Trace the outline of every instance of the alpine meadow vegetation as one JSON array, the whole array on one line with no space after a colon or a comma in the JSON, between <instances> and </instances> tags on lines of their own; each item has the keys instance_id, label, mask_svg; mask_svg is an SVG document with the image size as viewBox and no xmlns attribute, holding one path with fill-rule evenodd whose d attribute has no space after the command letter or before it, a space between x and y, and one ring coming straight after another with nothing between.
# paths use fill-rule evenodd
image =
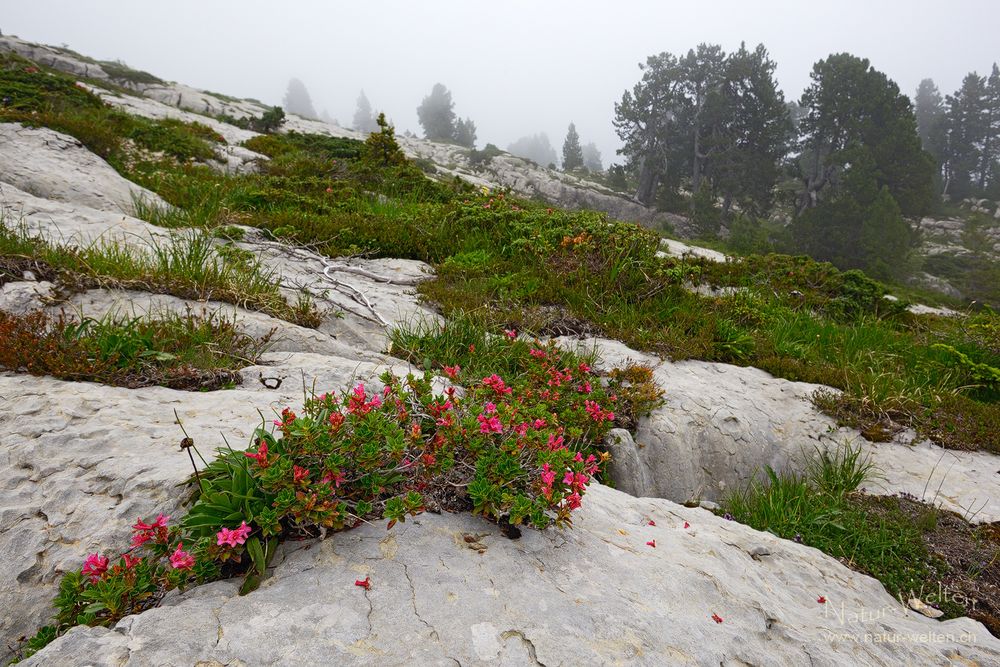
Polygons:
<instances>
[{"instance_id":1,"label":"alpine meadow vegetation","mask_svg":"<svg viewBox=\"0 0 1000 667\"><path fill-rule=\"evenodd\" d=\"M13 56L0 56L0 89L13 92L14 103L0 110L0 121L52 128L77 138L127 178L159 194L172 208L158 209L136 201L136 215L171 232L145 249L104 242L75 248L32 233L9 216L0 221L0 286L30 270L67 294L95 287L116 287L229 303L316 328L325 317L309 298L289 304L274 273L238 243L249 232L331 257L402 258L428 262L436 273L417 287L420 297L441 316L441 323L408 323L389 331L390 352L421 371L305 396L258 425L245 448L219 447L188 480L189 508L184 516L137 517L131 535L84 558L60 583L55 619L24 646L27 656L76 625L111 626L124 617L157 606L167 592L223 578L243 578L243 593L259 587L282 540L323 537L382 519L390 526L426 511L472 511L501 526L509 536L523 529L570 528L592 481L605 479L604 437L612 427L632 428L665 397L649 368L633 365L598 374L596 358L558 345L556 336L605 336L670 360L696 359L757 367L783 378L827 385L814 399L819 408L877 441L908 427L948 448L1000 450L1000 315L985 307L948 317L914 314L864 269L890 281L909 244L898 224L904 214L924 209L933 166L910 137L917 129L892 83L862 60L837 56L817 65L810 94L812 150L830 157L812 177L800 172L803 209L792 225L822 225L841 218L857 222L866 256L818 259L769 252L775 245L758 217L771 207L791 126L764 47L728 54L706 46L679 58L666 53L649 59L641 82L616 106L631 165L609 170L609 178L638 180L648 202L689 192L683 204L707 237L730 225L754 251L722 262L664 255L658 232L590 211L568 211L459 180L430 179L402 152L385 114L374 115L362 93L356 124L372 130L365 141L279 130L284 116L279 107L239 124L263 132L243 145L265 156L254 173L222 173L208 164L226 140L202 123L144 119L113 109L71 77ZM226 388L269 347L271 337L247 338L226 318L193 314L135 319L112 313L102 319L35 314L0 316L0 364L4 369L132 387ZM728 497L723 510L743 523L816 546L877 577L896 593L934 569L909 507L885 505L857 493L872 471L850 450L839 458L822 458L804 475L777 473ZM869 83L879 93L867 102L900 114L892 137L871 137L866 127L848 127L858 140L841 146L829 143L844 133L825 125L833 80L851 89ZM679 81L676 118L692 145L664 147L635 130L649 115L654 88ZM475 147L475 124L455 118L448 90L438 84L420 108L427 137ZM884 142L901 143L925 170L912 179L882 159ZM638 168L645 150L684 166L684 175ZM818 182L849 163L855 166L833 191ZM532 142L532 155L556 155L545 137ZM193 461L202 455L187 436L181 444ZM572 125L571 160L584 159ZM498 149L490 144L471 154L485 161ZM702 141L717 142L709 159Z\"/></svg>"}]
</instances>

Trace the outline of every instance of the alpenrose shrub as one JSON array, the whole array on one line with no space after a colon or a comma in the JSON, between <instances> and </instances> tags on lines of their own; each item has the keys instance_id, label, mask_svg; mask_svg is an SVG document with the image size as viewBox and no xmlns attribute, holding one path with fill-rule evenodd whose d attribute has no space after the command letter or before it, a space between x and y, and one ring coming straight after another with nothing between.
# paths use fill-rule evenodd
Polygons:
<instances>
[{"instance_id":1,"label":"alpenrose shrub","mask_svg":"<svg viewBox=\"0 0 1000 667\"><path fill-rule=\"evenodd\" d=\"M463 388L448 386L430 373L401 379L386 372L379 390L360 383L342 393L309 396L299 414L286 407L272 425L258 427L249 450L220 449L217 458L192 479L197 499L181 524L170 526L167 516L135 523L131 548L121 555L91 554L80 571L64 575L56 605L56 625L44 628L28 647L31 652L75 624L110 625L125 616L156 605L166 591L223 577L245 575L244 593L258 586L279 540L353 528L369 520L388 519L388 527L422 511L470 509L507 525L569 526L590 482L610 457L597 449L614 423L616 405L633 402L628 392L651 390L639 383L604 382L585 362L551 343L525 345L510 331L506 340L517 363L505 377L489 374ZM456 380L462 369L446 365L444 375Z\"/></svg>"}]
</instances>

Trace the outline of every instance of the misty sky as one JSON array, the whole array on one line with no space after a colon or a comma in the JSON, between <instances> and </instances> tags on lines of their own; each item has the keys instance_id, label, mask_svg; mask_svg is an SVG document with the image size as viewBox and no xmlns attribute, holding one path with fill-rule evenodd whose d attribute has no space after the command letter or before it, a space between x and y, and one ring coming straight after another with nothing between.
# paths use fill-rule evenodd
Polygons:
<instances>
[{"instance_id":1,"label":"misty sky","mask_svg":"<svg viewBox=\"0 0 1000 667\"><path fill-rule=\"evenodd\" d=\"M721 44L726 51L763 41L778 64L777 75L787 99L799 98L814 61L843 50L868 58L912 96L920 78L933 77L944 94L954 91L967 71L987 72L1000 55L1000 2L993 0L839 0L832 2L722 0L677 2L511 1L364 1L350 2L222 0L147 2L132 0L0 0L0 31L34 41L67 46L97 59L119 59L164 78L227 94L279 104L291 75L304 80L318 112L325 109L343 125L349 125L360 89L403 130L419 131L415 108L438 80L452 91L456 113L477 122L479 148L489 141L503 148L520 136L545 131L559 151L569 122L575 121L582 142L596 142L607 165L620 145L612 127L613 105L641 76L636 64L661 51L681 53L703 41Z\"/></svg>"}]
</instances>

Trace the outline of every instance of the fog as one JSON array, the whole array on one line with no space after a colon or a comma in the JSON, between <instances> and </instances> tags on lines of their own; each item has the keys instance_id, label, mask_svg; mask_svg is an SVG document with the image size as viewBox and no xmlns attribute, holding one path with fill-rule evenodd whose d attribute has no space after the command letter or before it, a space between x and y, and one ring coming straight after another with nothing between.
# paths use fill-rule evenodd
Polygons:
<instances>
[{"instance_id":1,"label":"fog","mask_svg":"<svg viewBox=\"0 0 1000 667\"><path fill-rule=\"evenodd\" d=\"M177 0L156 3L119 0L90 2L1 0L0 31L34 41L64 45L97 59L117 59L166 79L222 93L280 104L291 76L304 81L316 109L349 126L361 88L376 110L383 110L399 129L421 134L415 108L438 81L452 92L456 114L476 122L479 148L489 141L503 148L522 136L545 132L559 152L569 123L574 121L582 143L595 142L606 164L615 161L619 143L612 126L615 103L641 76L636 64L663 50L681 54L701 42L719 43L727 52L745 43L764 43L778 65L777 76L787 99L797 99L808 82L813 62L831 53L845 51L868 58L912 97L920 78L933 77L943 94L954 91L967 71L987 73L992 62L1000 59L997 37L1000 3L993 0L903 1L842 0L835 3L717 1L707 2L474 1L288 2Z\"/></svg>"}]
</instances>

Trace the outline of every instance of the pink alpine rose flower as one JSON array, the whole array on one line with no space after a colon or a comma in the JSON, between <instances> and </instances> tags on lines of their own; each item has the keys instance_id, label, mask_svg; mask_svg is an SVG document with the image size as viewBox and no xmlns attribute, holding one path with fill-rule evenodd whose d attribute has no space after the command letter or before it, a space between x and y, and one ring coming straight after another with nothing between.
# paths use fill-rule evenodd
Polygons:
<instances>
[{"instance_id":1,"label":"pink alpine rose flower","mask_svg":"<svg viewBox=\"0 0 1000 667\"><path fill-rule=\"evenodd\" d=\"M512 389L506 385L503 379L496 374L492 374L491 376L482 379L483 385L494 390L498 396L501 396L512 393Z\"/></svg>"},{"instance_id":2,"label":"pink alpine rose flower","mask_svg":"<svg viewBox=\"0 0 1000 667\"><path fill-rule=\"evenodd\" d=\"M555 434L550 434L547 444L549 450L555 451L556 450L563 446L564 440L564 436Z\"/></svg>"},{"instance_id":3,"label":"pink alpine rose flower","mask_svg":"<svg viewBox=\"0 0 1000 667\"><path fill-rule=\"evenodd\" d=\"M81 573L89 578L91 583L96 583L100 578L108 569L109 559L101 556L97 553L92 553L86 558Z\"/></svg>"},{"instance_id":4,"label":"pink alpine rose flower","mask_svg":"<svg viewBox=\"0 0 1000 667\"><path fill-rule=\"evenodd\" d=\"M251 531L251 527L246 524L245 519L239 528L231 529L224 527L217 533L217 546L227 545L231 547L244 544Z\"/></svg>"},{"instance_id":5,"label":"pink alpine rose flower","mask_svg":"<svg viewBox=\"0 0 1000 667\"><path fill-rule=\"evenodd\" d=\"M170 555L169 560L172 567L179 570L188 570L192 568L195 562L194 556L187 552L182 550L183 544L181 541L178 545L175 551Z\"/></svg>"},{"instance_id":6,"label":"pink alpine rose flower","mask_svg":"<svg viewBox=\"0 0 1000 667\"><path fill-rule=\"evenodd\" d=\"M480 432L484 434L497 433L501 433L503 430L503 426L499 419L494 415L488 417L481 413L477 418L480 423Z\"/></svg>"},{"instance_id":7,"label":"pink alpine rose flower","mask_svg":"<svg viewBox=\"0 0 1000 667\"><path fill-rule=\"evenodd\" d=\"M267 464L268 450L267 443L262 440L259 443L258 451L256 453L244 452L244 455L248 458L255 460L260 467L267 467L268 463Z\"/></svg>"},{"instance_id":8,"label":"pink alpine rose flower","mask_svg":"<svg viewBox=\"0 0 1000 667\"><path fill-rule=\"evenodd\" d=\"M543 465L542 470L541 479L542 477L543 486L551 487L555 479L556 475L555 471L552 470L548 463Z\"/></svg>"}]
</instances>

